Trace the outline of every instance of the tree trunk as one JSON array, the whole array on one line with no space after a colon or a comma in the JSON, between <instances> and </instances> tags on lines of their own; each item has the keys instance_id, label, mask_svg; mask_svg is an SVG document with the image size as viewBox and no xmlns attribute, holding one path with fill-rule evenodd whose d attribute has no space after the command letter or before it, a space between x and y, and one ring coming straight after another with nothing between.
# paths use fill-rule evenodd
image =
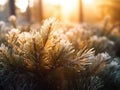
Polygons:
<instances>
[{"instance_id":1,"label":"tree trunk","mask_svg":"<svg viewBox=\"0 0 120 90\"><path fill-rule=\"evenodd\" d=\"M27 20L30 24L31 20L31 14L30 7L29 3L30 5L30 0L28 0L28 5L26 15Z\"/></svg>"},{"instance_id":2,"label":"tree trunk","mask_svg":"<svg viewBox=\"0 0 120 90\"><path fill-rule=\"evenodd\" d=\"M42 7L42 0L40 0L39 3L40 7L39 5L40 13L40 20L41 22L43 18Z\"/></svg>"},{"instance_id":3,"label":"tree trunk","mask_svg":"<svg viewBox=\"0 0 120 90\"><path fill-rule=\"evenodd\" d=\"M15 0L9 0L10 10L10 15L16 15L15 10Z\"/></svg>"},{"instance_id":4,"label":"tree trunk","mask_svg":"<svg viewBox=\"0 0 120 90\"><path fill-rule=\"evenodd\" d=\"M84 22L83 21L83 4L82 0L80 0L80 17L79 15L80 19L80 23Z\"/></svg>"}]
</instances>

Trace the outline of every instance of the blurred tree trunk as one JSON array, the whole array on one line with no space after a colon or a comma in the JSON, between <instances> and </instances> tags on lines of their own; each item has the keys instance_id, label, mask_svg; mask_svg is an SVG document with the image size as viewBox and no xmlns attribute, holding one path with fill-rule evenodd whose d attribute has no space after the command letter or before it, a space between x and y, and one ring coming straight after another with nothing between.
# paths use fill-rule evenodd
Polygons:
<instances>
[{"instance_id":1,"label":"blurred tree trunk","mask_svg":"<svg viewBox=\"0 0 120 90\"><path fill-rule=\"evenodd\" d=\"M10 15L16 15L15 10L15 0L9 0L10 10Z\"/></svg>"},{"instance_id":2,"label":"blurred tree trunk","mask_svg":"<svg viewBox=\"0 0 120 90\"><path fill-rule=\"evenodd\" d=\"M83 2L84 1L80 0L80 17L79 15L80 19L80 23L84 22L83 21Z\"/></svg>"},{"instance_id":3,"label":"blurred tree trunk","mask_svg":"<svg viewBox=\"0 0 120 90\"><path fill-rule=\"evenodd\" d=\"M43 12L42 8L43 10L43 5L41 4L43 4L42 0L36 0L36 2L34 2L34 6L30 9L31 11L31 18L33 22L38 22L38 23L42 21L43 19Z\"/></svg>"},{"instance_id":4,"label":"blurred tree trunk","mask_svg":"<svg viewBox=\"0 0 120 90\"><path fill-rule=\"evenodd\" d=\"M41 22L43 18L42 7L42 0L40 0L39 3L40 7L39 5L40 13L40 20Z\"/></svg>"},{"instance_id":5,"label":"blurred tree trunk","mask_svg":"<svg viewBox=\"0 0 120 90\"><path fill-rule=\"evenodd\" d=\"M30 5L30 0L28 0L28 5L26 15L27 13L26 17L27 15L27 21L30 22L31 22L31 14L30 7L29 3Z\"/></svg>"}]
</instances>

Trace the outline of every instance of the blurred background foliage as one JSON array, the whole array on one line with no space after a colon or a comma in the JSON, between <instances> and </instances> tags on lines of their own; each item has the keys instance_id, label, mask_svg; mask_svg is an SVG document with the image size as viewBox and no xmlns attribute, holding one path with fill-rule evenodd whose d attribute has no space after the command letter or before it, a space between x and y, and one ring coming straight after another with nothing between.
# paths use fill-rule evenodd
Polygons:
<instances>
[{"instance_id":1,"label":"blurred background foliage","mask_svg":"<svg viewBox=\"0 0 120 90\"><path fill-rule=\"evenodd\" d=\"M59 1L52 0L51 2L47 2L46 0L11 0L2 0L0 3L0 19L6 21L7 21L7 17L8 17L13 14L17 16L19 22L38 22L42 21L42 20L51 16L54 16L59 19L63 21L66 21L66 19L69 19L69 21L80 23L79 18L82 17L84 22L93 23L94 23L98 22L102 20L106 17L108 16L111 17L111 22L119 22L120 18L119 16L120 12L120 7L119 5L120 1L118 0L82 0L82 13L83 15L81 17L80 10L80 0L76 0L70 1L67 0L64 2L68 3L70 4L66 5L68 7L72 10L71 11L67 8L65 6L62 2L63 2L65 1L60 0L62 1L57 0ZM64 10L69 10L65 13ZM62 3L63 4L58 4L58 3ZM69 13L69 15L67 14L66 13ZM63 16L64 14L64 18Z\"/></svg>"},{"instance_id":2,"label":"blurred background foliage","mask_svg":"<svg viewBox=\"0 0 120 90\"><path fill-rule=\"evenodd\" d=\"M119 22L120 18L119 16L120 14L120 6L119 5L120 1L118 0L106 0L101 3L99 3L99 8L101 12L103 15L103 16L110 15L112 19L112 21L114 21L115 23L115 21ZM97 1L98 0L96 0L96 1ZM100 0L100 1L101 1L102 0Z\"/></svg>"}]
</instances>

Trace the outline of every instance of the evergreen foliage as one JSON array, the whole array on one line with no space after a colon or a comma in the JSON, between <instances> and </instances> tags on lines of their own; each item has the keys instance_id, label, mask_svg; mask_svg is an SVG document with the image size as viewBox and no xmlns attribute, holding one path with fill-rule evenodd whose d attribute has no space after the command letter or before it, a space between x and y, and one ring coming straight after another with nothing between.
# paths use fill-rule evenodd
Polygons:
<instances>
[{"instance_id":1,"label":"evergreen foliage","mask_svg":"<svg viewBox=\"0 0 120 90\"><path fill-rule=\"evenodd\" d=\"M24 26L20 26L16 24L15 17L14 20L10 20L13 26L9 27L5 26L4 29L1 23L0 26L0 35L1 33L0 40L0 90L119 90L120 88L120 61L118 53L119 49L117 46L120 38L118 26L116 26L113 28L108 27L108 25L104 24L100 26L100 25L95 26L86 24L76 25L64 25L63 23L59 23L55 18L50 18L44 21L44 23L40 26L36 25Z\"/></svg>"}]
</instances>

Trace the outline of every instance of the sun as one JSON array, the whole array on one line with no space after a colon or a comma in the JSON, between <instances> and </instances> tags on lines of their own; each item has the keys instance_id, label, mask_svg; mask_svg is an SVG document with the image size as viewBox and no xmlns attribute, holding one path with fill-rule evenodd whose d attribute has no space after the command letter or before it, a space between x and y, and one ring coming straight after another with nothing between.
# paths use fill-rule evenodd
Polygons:
<instances>
[{"instance_id":1,"label":"sun","mask_svg":"<svg viewBox=\"0 0 120 90\"><path fill-rule=\"evenodd\" d=\"M93 0L83 0L83 3L88 4L92 4L93 2Z\"/></svg>"}]
</instances>

